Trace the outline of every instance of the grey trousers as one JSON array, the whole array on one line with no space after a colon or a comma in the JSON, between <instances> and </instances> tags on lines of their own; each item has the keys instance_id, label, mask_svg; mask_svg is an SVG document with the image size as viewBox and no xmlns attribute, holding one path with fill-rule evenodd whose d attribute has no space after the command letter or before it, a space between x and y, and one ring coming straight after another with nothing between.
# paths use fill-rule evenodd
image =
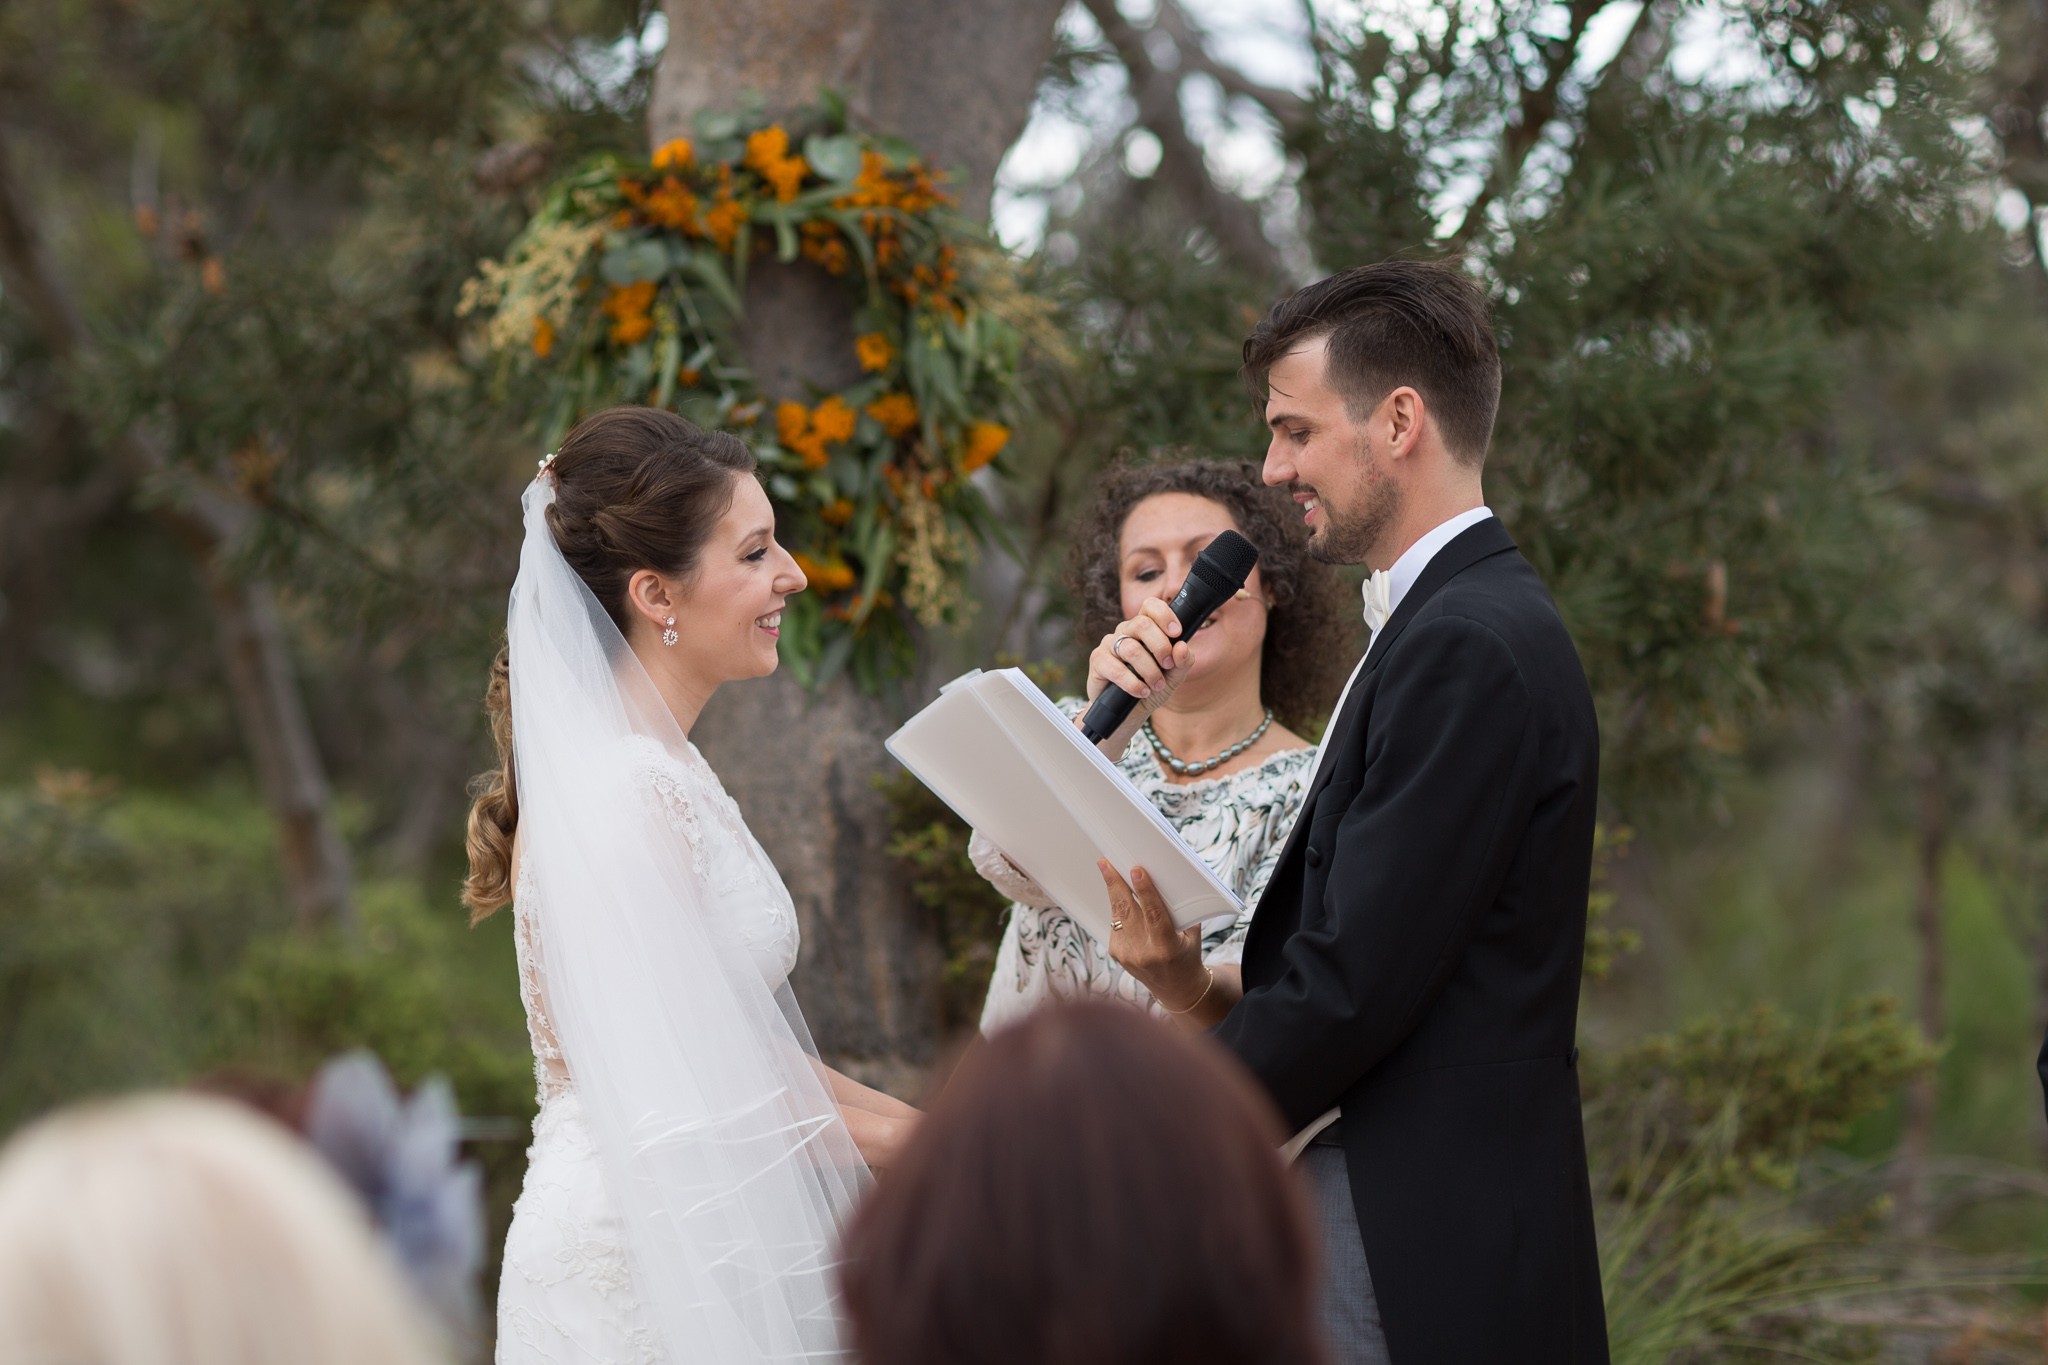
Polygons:
<instances>
[{"instance_id":1,"label":"grey trousers","mask_svg":"<svg viewBox=\"0 0 2048 1365\"><path fill-rule=\"evenodd\" d=\"M1323 1142L1311 1142L1298 1156L1294 1169L1306 1180L1311 1204L1321 1226L1322 1284L1318 1303L1333 1365L1391 1365L1356 1216L1342 1147Z\"/></svg>"}]
</instances>

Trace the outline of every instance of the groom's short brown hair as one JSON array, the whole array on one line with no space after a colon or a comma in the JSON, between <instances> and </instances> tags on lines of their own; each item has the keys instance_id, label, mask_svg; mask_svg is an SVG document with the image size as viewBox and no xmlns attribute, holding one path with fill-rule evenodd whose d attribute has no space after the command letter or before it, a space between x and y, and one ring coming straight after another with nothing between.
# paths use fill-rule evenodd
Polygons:
<instances>
[{"instance_id":1,"label":"groom's short brown hair","mask_svg":"<svg viewBox=\"0 0 2048 1365\"><path fill-rule=\"evenodd\" d=\"M1392 260L1348 269L1303 288L1274 306L1245 341L1243 373L1257 403L1266 402L1266 375L1277 361L1318 337L1328 336L1328 379L1354 417L1364 417L1393 389L1407 384L1420 393L1451 453L1468 466L1483 464L1498 406L1501 369L1485 296L1473 279L1451 261Z\"/></svg>"}]
</instances>

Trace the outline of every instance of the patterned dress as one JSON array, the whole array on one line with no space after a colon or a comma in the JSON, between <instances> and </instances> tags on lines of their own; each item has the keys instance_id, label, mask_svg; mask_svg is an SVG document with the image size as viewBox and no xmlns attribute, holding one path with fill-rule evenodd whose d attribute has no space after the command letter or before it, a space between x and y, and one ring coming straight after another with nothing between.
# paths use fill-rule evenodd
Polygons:
<instances>
[{"instance_id":1,"label":"patterned dress","mask_svg":"<svg viewBox=\"0 0 2048 1365\"><path fill-rule=\"evenodd\" d=\"M1226 775L1187 783L1172 783L1141 737L1131 742L1118 766L1139 792L1152 801L1185 842L1248 907L1245 916L1204 926L1203 955L1208 966L1239 964L1252 909L1268 880L1303 799L1316 754L1314 746L1279 752L1256 766ZM981 1020L984 1034L1020 1019L1046 999L1112 995L1165 1015L1146 989L1110 957L1105 946L1057 906L1042 908L1019 901L1011 904ZM1065 715L1077 716L1087 703L1071 697L1058 704Z\"/></svg>"}]
</instances>

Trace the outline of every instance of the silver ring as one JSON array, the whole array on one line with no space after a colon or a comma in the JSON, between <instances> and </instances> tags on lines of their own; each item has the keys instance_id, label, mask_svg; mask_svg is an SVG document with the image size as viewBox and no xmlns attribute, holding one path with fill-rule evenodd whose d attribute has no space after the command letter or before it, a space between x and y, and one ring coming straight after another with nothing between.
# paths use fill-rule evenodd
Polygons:
<instances>
[{"instance_id":1,"label":"silver ring","mask_svg":"<svg viewBox=\"0 0 2048 1365\"><path fill-rule=\"evenodd\" d=\"M1123 642L1129 638L1127 635L1119 634L1114 636L1110 648L1113 656L1121 659L1120 647Z\"/></svg>"}]
</instances>

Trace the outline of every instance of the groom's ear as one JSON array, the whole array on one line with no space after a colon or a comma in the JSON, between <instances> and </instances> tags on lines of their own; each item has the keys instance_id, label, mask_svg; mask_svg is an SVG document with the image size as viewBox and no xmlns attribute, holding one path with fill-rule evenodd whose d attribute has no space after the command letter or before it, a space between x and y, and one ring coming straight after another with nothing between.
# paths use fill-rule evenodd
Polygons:
<instances>
[{"instance_id":1,"label":"groom's ear","mask_svg":"<svg viewBox=\"0 0 2048 1365\"><path fill-rule=\"evenodd\" d=\"M1404 385L1395 388L1383 398L1372 420L1380 429L1378 433L1386 442L1385 448L1389 457L1399 459L1413 455L1420 444L1428 417L1427 406L1419 392L1412 387Z\"/></svg>"}]
</instances>

